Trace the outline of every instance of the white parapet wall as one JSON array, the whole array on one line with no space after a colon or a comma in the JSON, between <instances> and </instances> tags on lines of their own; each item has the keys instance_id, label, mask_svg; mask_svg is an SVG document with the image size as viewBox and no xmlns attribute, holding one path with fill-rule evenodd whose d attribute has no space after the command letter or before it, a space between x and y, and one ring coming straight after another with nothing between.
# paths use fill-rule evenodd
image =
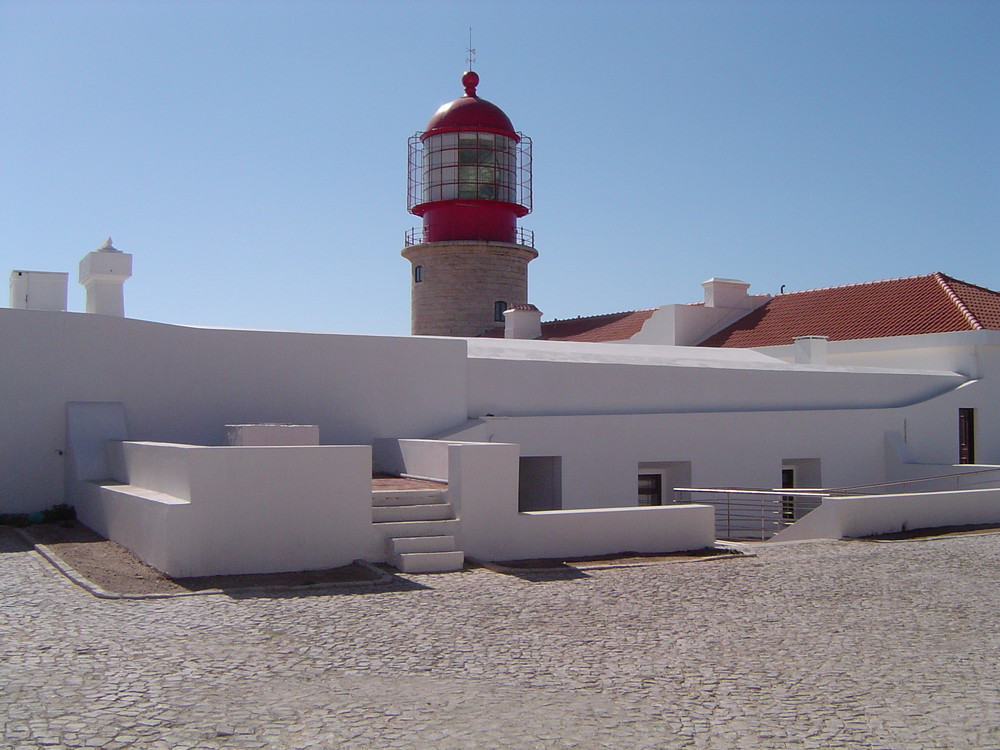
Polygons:
<instances>
[{"instance_id":1,"label":"white parapet wall","mask_svg":"<svg viewBox=\"0 0 1000 750\"><path fill-rule=\"evenodd\" d=\"M938 492L825 498L820 506L773 537L771 542L779 542L821 538L855 538L925 528L995 523L1000 523L1000 489L995 488Z\"/></svg>"},{"instance_id":2,"label":"white parapet wall","mask_svg":"<svg viewBox=\"0 0 1000 750\"><path fill-rule=\"evenodd\" d=\"M152 566L174 577L273 572L330 568L350 563L356 559L380 560L385 555L372 527L371 498L371 454L369 446L340 446L216 447L144 442L110 442L109 451L120 454L108 462L118 473L117 482L91 483L76 507L81 521L98 532L122 544Z\"/></svg>"},{"instance_id":3,"label":"white parapet wall","mask_svg":"<svg viewBox=\"0 0 1000 750\"><path fill-rule=\"evenodd\" d=\"M330 445L369 444L375 436L430 436L467 418L466 341L459 339L373 336L191 328L110 316L0 308L0 341L4 366L0 368L0 438L6 471L0 473L0 513L33 512L73 499L65 493L66 402L115 402L127 410L129 433L113 437L202 445L224 445L226 424L277 423L318 425L322 443Z\"/></svg>"},{"instance_id":4,"label":"white parapet wall","mask_svg":"<svg viewBox=\"0 0 1000 750\"><path fill-rule=\"evenodd\" d=\"M605 508L560 511L518 512L518 468L520 449L516 444L422 440L387 440L375 442L376 464L396 473L437 478L448 482L448 499L461 523L456 542L468 557L489 561L533 558L583 556L627 552L665 552L706 548L714 544L714 516L712 507L691 504L655 507Z\"/></svg>"}]
</instances>

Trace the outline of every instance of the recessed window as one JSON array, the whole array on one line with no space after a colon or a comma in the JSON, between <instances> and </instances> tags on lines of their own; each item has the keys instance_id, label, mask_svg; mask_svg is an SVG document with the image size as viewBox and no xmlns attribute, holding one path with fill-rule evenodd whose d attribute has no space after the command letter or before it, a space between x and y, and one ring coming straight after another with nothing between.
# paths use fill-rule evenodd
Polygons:
<instances>
[{"instance_id":1,"label":"recessed window","mask_svg":"<svg viewBox=\"0 0 1000 750\"><path fill-rule=\"evenodd\" d=\"M521 457L519 461L519 483L518 506L519 512L532 511L557 510L561 509L561 456L541 456L539 457Z\"/></svg>"},{"instance_id":2,"label":"recessed window","mask_svg":"<svg viewBox=\"0 0 1000 750\"><path fill-rule=\"evenodd\" d=\"M422 282L423 270L422 265L416 265L413 270L414 283Z\"/></svg>"},{"instance_id":3,"label":"recessed window","mask_svg":"<svg viewBox=\"0 0 1000 750\"><path fill-rule=\"evenodd\" d=\"M495 322L505 322L504 313L508 308L507 302L501 300L495 302L494 309L494 318Z\"/></svg>"},{"instance_id":4,"label":"recessed window","mask_svg":"<svg viewBox=\"0 0 1000 750\"><path fill-rule=\"evenodd\" d=\"M971 408L959 408L959 464L975 464L975 410Z\"/></svg>"},{"instance_id":5,"label":"recessed window","mask_svg":"<svg viewBox=\"0 0 1000 750\"><path fill-rule=\"evenodd\" d=\"M638 474L638 506L657 506L662 505L662 474L657 473L653 474Z\"/></svg>"},{"instance_id":6,"label":"recessed window","mask_svg":"<svg viewBox=\"0 0 1000 750\"><path fill-rule=\"evenodd\" d=\"M691 486L691 461L670 461L648 462L638 462L638 502L639 506L662 505L689 502L687 493L676 491L677 487L685 488Z\"/></svg>"}]
</instances>

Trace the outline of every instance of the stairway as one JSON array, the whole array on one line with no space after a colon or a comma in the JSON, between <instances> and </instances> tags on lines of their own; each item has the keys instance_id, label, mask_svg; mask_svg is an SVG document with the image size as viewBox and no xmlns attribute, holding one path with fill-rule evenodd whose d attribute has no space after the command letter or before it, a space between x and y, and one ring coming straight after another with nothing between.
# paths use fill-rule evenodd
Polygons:
<instances>
[{"instance_id":1,"label":"stairway","mask_svg":"<svg viewBox=\"0 0 1000 750\"><path fill-rule=\"evenodd\" d=\"M445 485L434 486L431 482L419 482L426 487L402 488L397 487L372 489L373 523L386 537L388 548L388 561L402 572L415 573L448 572L463 569L464 553L455 547L455 534L459 524L445 495Z\"/></svg>"}]
</instances>

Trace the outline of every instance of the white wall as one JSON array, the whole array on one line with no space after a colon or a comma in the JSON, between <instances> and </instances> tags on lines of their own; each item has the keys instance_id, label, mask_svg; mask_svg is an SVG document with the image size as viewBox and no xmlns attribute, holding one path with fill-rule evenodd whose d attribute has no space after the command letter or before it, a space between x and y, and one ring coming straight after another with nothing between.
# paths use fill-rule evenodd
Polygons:
<instances>
[{"instance_id":1,"label":"white wall","mask_svg":"<svg viewBox=\"0 0 1000 750\"><path fill-rule=\"evenodd\" d=\"M852 538L917 529L956 525L1000 523L1000 488L899 495L884 495L826 498L819 507L771 539L776 542L816 538Z\"/></svg>"},{"instance_id":2,"label":"white wall","mask_svg":"<svg viewBox=\"0 0 1000 750\"><path fill-rule=\"evenodd\" d=\"M623 552L664 552L705 548L714 545L713 509L699 505L666 506L657 508L604 509L588 511L551 511L519 513L517 507L519 448L515 445L490 443L461 443L449 445L449 496L461 521L459 544L468 556L487 561L567 556L582 556Z\"/></svg>"},{"instance_id":3,"label":"white wall","mask_svg":"<svg viewBox=\"0 0 1000 750\"><path fill-rule=\"evenodd\" d=\"M954 332L828 342L828 363L832 365L856 365L878 367L930 369L956 372L975 378L989 370L989 363L978 363L980 355L989 356L994 363L1000 343L1000 330L975 330ZM794 360L794 345L761 347L757 351L790 362Z\"/></svg>"},{"instance_id":4,"label":"white wall","mask_svg":"<svg viewBox=\"0 0 1000 750\"><path fill-rule=\"evenodd\" d=\"M125 546L155 568L175 577L320 569L347 564L355 559L382 560L384 553L371 522L371 454L368 446L209 447L173 444L127 442L120 445L124 453L125 476L116 477L125 484L91 488L77 509L81 522Z\"/></svg>"},{"instance_id":5,"label":"white wall","mask_svg":"<svg viewBox=\"0 0 1000 750\"><path fill-rule=\"evenodd\" d=\"M542 347L510 353L502 360L477 343L472 346L470 401L472 414L494 414L437 436L443 438L518 443L526 456L562 456L564 509L634 505L637 462L691 461L693 486L779 488L781 461L819 459L823 486L842 487L914 476L915 467L887 471L884 435L896 431L906 444L908 462L937 465L938 475L958 471L958 408L976 408L977 463L1000 465L1000 347L969 343L991 339L992 331L982 337L934 338L949 351L940 358L896 359L895 365L976 361L972 381L956 376L805 366L769 370L768 360L717 360L705 367L688 367L684 358L674 366L639 366L587 360L588 349L567 349L562 363ZM908 402L929 383L963 383L929 399ZM593 414L597 411L657 411L665 413L635 414ZM783 402L803 409L768 411ZM963 342L967 350L961 356L952 346ZM832 402L839 408L822 410L815 407ZM635 347L637 357L652 347ZM916 337L925 348L935 342ZM527 416L532 409L549 416ZM518 386L527 394L518 401ZM726 412L727 404L741 410Z\"/></svg>"},{"instance_id":6,"label":"white wall","mask_svg":"<svg viewBox=\"0 0 1000 750\"><path fill-rule=\"evenodd\" d=\"M927 399L957 387L968 379L950 372L876 370L871 368L794 365L747 351L678 347L495 340L469 340L469 414L475 416L491 414L510 416L539 415L658 413L667 412L851 409L893 407Z\"/></svg>"},{"instance_id":7,"label":"white wall","mask_svg":"<svg viewBox=\"0 0 1000 750\"><path fill-rule=\"evenodd\" d=\"M460 524L456 539L457 546L469 557L488 561L561 556L583 556L631 551L642 552L664 552L704 548L714 544L713 509L699 505L666 506L657 508L607 508L584 511L518 512L518 473L520 449L514 444L418 440L380 441L375 451L404 458L398 466L401 474L438 475L443 458L446 463L446 475L436 477L448 482L447 497ZM384 443L399 442L396 450Z\"/></svg>"},{"instance_id":8,"label":"white wall","mask_svg":"<svg viewBox=\"0 0 1000 750\"><path fill-rule=\"evenodd\" d=\"M425 436L466 419L465 340L455 339L366 336L192 328L86 314L0 309L0 347L4 365L0 370L0 450L5 471L0 472L0 512L30 512L64 501L65 403L72 401L103 401L124 403L131 439L211 445L224 444L226 424L266 422L317 424L324 444L370 443L373 438L389 436Z\"/></svg>"},{"instance_id":9,"label":"white wall","mask_svg":"<svg viewBox=\"0 0 1000 750\"><path fill-rule=\"evenodd\" d=\"M649 344L691 346L696 344L721 329L738 320L770 299L768 295L745 296L745 302L737 308L711 307L704 305L678 304L665 305L656 309L640 330L627 342L635 344Z\"/></svg>"},{"instance_id":10,"label":"white wall","mask_svg":"<svg viewBox=\"0 0 1000 750\"><path fill-rule=\"evenodd\" d=\"M903 432L904 422L914 422L914 406L907 409L721 413L482 418L438 437L443 439L517 443L523 456L562 456L563 509L635 505L638 462L691 461L691 486L779 488L783 461L819 459L822 482L825 487L844 487L887 480L885 432ZM931 436L917 436L911 426L909 437L919 441L926 455L918 458L946 464L946 457L957 455L957 426L928 425ZM928 406L932 411L957 412L954 403Z\"/></svg>"},{"instance_id":11,"label":"white wall","mask_svg":"<svg viewBox=\"0 0 1000 750\"><path fill-rule=\"evenodd\" d=\"M436 440L383 438L373 441L373 463L375 470L387 474L439 481L448 481L448 443Z\"/></svg>"}]
</instances>

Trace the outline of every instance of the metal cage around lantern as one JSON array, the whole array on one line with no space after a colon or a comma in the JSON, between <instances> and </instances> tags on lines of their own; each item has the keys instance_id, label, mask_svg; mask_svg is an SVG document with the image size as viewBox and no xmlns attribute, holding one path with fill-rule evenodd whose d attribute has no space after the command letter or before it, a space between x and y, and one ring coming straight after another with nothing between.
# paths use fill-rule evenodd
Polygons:
<instances>
[{"instance_id":1,"label":"metal cage around lantern","mask_svg":"<svg viewBox=\"0 0 1000 750\"><path fill-rule=\"evenodd\" d=\"M408 142L408 174L407 207L411 213L422 213L417 207L430 203L453 200L484 200L519 205L518 215L522 216L532 211L532 155L530 138L520 133L517 139L499 133L459 131L426 136L422 132L411 136Z\"/></svg>"}]
</instances>

